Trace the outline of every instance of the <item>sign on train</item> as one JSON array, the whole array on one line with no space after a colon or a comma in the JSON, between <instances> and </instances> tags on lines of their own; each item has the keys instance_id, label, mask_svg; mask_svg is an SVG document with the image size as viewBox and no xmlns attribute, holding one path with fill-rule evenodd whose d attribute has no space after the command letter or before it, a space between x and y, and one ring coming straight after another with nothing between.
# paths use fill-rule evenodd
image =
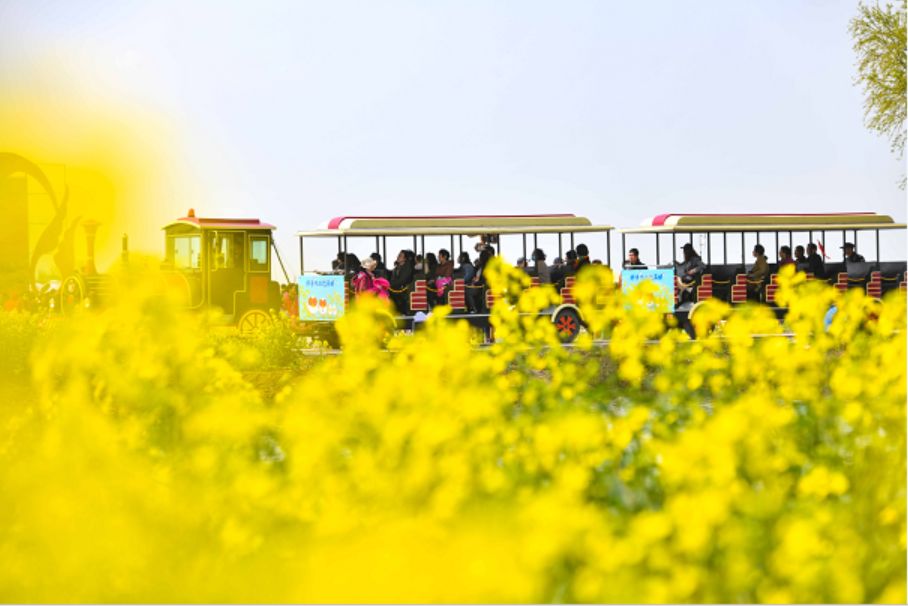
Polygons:
<instances>
[{"instance_id":1,"label":"sign on train","mask_svg":"<svg viewBox=\"0 0 908 606\"><path fill-rule=\"evenodd\" d=\"M654 290L639 294L644 300L639 301L653 308L668 312L674 312L674 269L623 269L621 275L622 293L631 294L637 286L648 280L652 283Z\"/></svg>"},{"instance_id":2,"label":"sign on train","mask_svg":"<svg viewBox=\"0 0 908 606\"><path fill-rule=\"evenodd\" d=\"M299 287L299 316L301 320L320 321L333 321L344 315L344 277L339 275L304 275L299 277L298 283Z\"/></svg>"}]
</instances>

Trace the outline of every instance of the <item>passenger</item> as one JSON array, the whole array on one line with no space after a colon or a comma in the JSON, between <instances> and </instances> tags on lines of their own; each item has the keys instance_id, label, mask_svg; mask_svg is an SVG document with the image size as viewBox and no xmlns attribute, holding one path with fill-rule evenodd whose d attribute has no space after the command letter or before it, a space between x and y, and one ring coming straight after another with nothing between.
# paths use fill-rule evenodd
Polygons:
<instances>
[{"instance_id":1,"label":"passenger","mask_svg":"<svg viewBox=\"0 0 908 606\"><path fill-rule=\"evenodd\" d=\"M561 257L557 257L553 260L553 264L549 268L551 283L556 285L563 280L564 265L564 261Z\"/></svg>"},{"instance_id":2,"label":"passenger","mask_svg":"<svg viewBox=\"0 0 908 606\"><path fill-rule=\"evenodd\" d=\"M437 271L439 263L435 254L431 252L428 252L425 257L423 267L427 281L429 282L433 282L437 276Z\"/></svg>"},{"instance_id":3,"label":"passenger","mask_svg":"<svg viewBox=\"0 0 908 606\"><path fill-rule=\"evenodd\" d=\"M434 253L429 252L425 256L423 264L423 276L416 276L416 279L425 279L426 283L426 290L427 302L430 309L437 304L437 295L435 283L437 277L436 272L437 272L438 262Z\"/></svg>"},{"instance_id":4,"label":"passenger","mask_svg":"<svg viewBox=\"0 0 908 606\"><path fill-rule=\"evenodd\" d=\"M384 263L382 257L378 252L374 252L369 256L376 261L376 266L373 272L376 278L382 278L386 280L390 279L390 273Z\"/></svg>"},{"instance_id":5,"label":"passenger","mask_svg":"<svg viewBox=\"0 0 908 606\"><path fill-rule=\"evenodd\" d=\"M628 269L647 269L647 267L641 260L639 256L639 251L635 248L631 248L628 252L628 256L627 260L623 263L623 268Z\"/></svg>"},{"instance_id":6,"label":"passenger","mask_svg":"<svg viewBox=\"0 0 908 606\"><path fill-rule=\"evenodd\" d=\"M345 280L351 279L361 270L361 264L359 259L354 253L348 253L346 256L346 266L341 265L341 270L345 276Z\"/></svg>"},{"instance_id":7,"label":"passenger","mask_svg":"<svg viewBox=\"0 0 908 606\"><path fill-rule=\"evenodd\" d=\"M679 302L682 303L692 301L695 288L706 267L701 258L690 243L685 243L682 247L684 257L684 261L676 266L676 284L679 290Z\"/></svg>"},{"instance_id":8,"label":"passenger","mask_svg":"<svg viewBox=\"0 0 908 606\"><path fill-rule=\"evenodd\" d=\"M437 292L437 302L442 303L446 302L447 291L453 281L453 277L454 267L452 259L451 261L449 251L445 249L441 249L438 254L439 262L435 274L435 288Z\"/></svg>"},{"instance_id":9,"label":"passenger","mask_svg":"<svg viewBox=\"0 0 908 606\"><path fill-rule=\"evenodd\" d=\"M574 250L568 250L565 256L565 260L562 266L559 278L557 282L552 282L557 284L557 288L564 288L566 284L566 279L576 274L578 261L577 254Z\"/></svg>"},{"instance_id":10,"label":"passenger","mask_svg":"<svg viewBox=\"0 0 908 606\"><path fill-rule=\"evenodd\" d=\"M464 251L459 254L458 261L459 267L454 272L452 276L455 279L464 279L465 284L469 284L474 276L476 271L468 253Z\"/></svg>"},{"instance_id":11,"label":"passenger","mask_svg":"<svg viewBox=\"0 0 908 606\"><path fill-rule=\"evenodd\" d=\"M544 251L537 247L533 252L531 256L533 263L531 275L538 277L540 284L547 284L551 283L551 276L549 267L545 264L546 257Z\"/></svg>"},{"instance_id":12,"label":"passenger","mask_svg":"<svg viewBox=\"0 0 908 606\"><path fill-rule=\"evenodd\" d=\"M410 290L414 277L415 256L413 252L408 250L401 250L398 255L389 283L390 295L398 311L402 315L409 315L409 300Z\"/></svg>"},{"instance_id":13,"label":"passenger","mask_svg":"<svg viewBox=\"0 0 908 606\"><path fill-rule=\"evenodd\" d=\"M415 255L414 269L415 273L424 273L424 262L423 255L419 254Z\"/></svg>"},{"instance_id":14,"label":"passenger","mask_svg":"<svg viewBox=\"0 0 908 606\"><path fill-rule=\"evenodd\" d=\"M338 252L336 258L332 262L332 272L338 274L343 274L344 263L345 255L343 252Z\"/></svg>"},{"instance_id":15,"label":"passenger","mask_svg":"<svg viewBox=\"0 0 908 606\"><path fill-rule=\"evenodd\" d=\"M479 254L486 249L492 249L492 255L494 256L495 253L491 243L497 242L497 237L492 235L482 235L479 242L477 242L474 248L475 252Z\"/></svg>"},{"instance_id":16,"label":"passenger","mask_svg":"<svg viewBox=\"0 0 908 606\"><path fill-rule=\"evenodd\" d=\"M372 292L374 277L374 270L376 266L375 260L370 257L363 260L361 267L352 280L351 283L354 293L358 297L366 293Z\"/></svg>"},{"instance_id":17,"label":"passenger","mask_svg":"<svg viewBox=\"0 0 908 606\"><path fill-rule=\"evenodd\" d=\"M487 247L482 250L477 261L477 271L467 289L467 296L468 310L472 313L482 313L486 312L485 295L486 280L484 274L487 265L493 256L493 249Z\"/></svg>"},{"instance_id":18,"label":"passenger","mask_svg":"<svg viewBox=\"0 0 908 606\"><path fill-rule=\"evenodd\" d=\"M373 280L373 285L372 292L382 299L388 299L390 295L390 281L382 277L375 276Z\"/></svg>"},{"instance_id":19,"label":"passenger","mask_svg":"<svg viewBox=\"0 0 908 606\"><path fill-rule=\"evenodd\" d=\"M375 271L378 263L371 256L363 261L361 270L353 280L354 291L358 297L365 293L372 294L381 298L389 298L389 283L386 279L376 276Z\"/></svg>"},{"instance_id":20,"label":"passenger","mask_svg":"<svg viewBox=\"0 0 908 606\"><path fill-rule=\"evenodd\" d=\"M807 259L805 255L805 250L803 246L799 245L795 247L794 256L794 260L796 267L798 271L808 271L808 263Z\"/></svg>"},{"instance_id":21,"label":"passenger","mask_svg":"<svg viewBox=\"0 0 908 606\"><path fill-rule=\"evenodd\" d=\"M516 260L515 268L523 271L528 274L528 266L527 259L521 256Z\"/></svg>"},{"instance_id":22,"label":"passenger","mask_svg":"<svg viewBox=\"0 0 908 606\"><path fill-rule=\"evenodd\" d=\"M747 273L747 297L749 300L762 301L763 285L769 273L769 269L764 247L760 244L756 244L753 249L752 254L755 259L753 267Z\"/></svg>"},{"instance_id":23,"label":"passenger","mask_svg":"<svg viewBox=\"0 0 908 606\"><path fill-rule=\"evenodd\" d=\"M449 251L446 249L440 249L438 253L438 259L439 263L435 273L439 277L452 277L454 270L454 264Z\"/></svg>"},{"instance_id":24,"label":"passenger","mask_svg":"<svg viewBox=\"0 0 908 606\"><path fill-rule=\"evenodd\" d=\"M578 261L578 256L576 251L572 249L567 251L565 255L564 270L563 274L565 277L570 275L571 276L575 274L577 269Z\"/></svg>"},{"instance_id":25,"label":"passenger","mask_svg":"<svg viewBox=\"0 0 908 606\"><path fill-rule=\"evenodd\" d=\"M778 267L777 271L781 271L782 267L791 264L795 264L795 260L791 257L791 248L788 246L782 246L779 250L779 258Z\"/></svg>"},{"instance_id":26,"label":"passenger","mask_svg":"<svg viewBox=\"0 0 908 606\"><path fill-rule=\"evenodd\" d=\"M845 256L845 261L851 263L862 263L866 262L864 257L856 252L854 244L849 242L847 242L841 247L844 252Z\"/></svg>"},{"instance_id":27,"label":"passenger","mask_svg":"<svg viewBox=\"0 0 908 606\"><path fill-rule=\"evenodd\" d=\"M488 247L483 249L476 261L477 267L477 272L473 279L474 283L484 282L485 280L484 274L487 264L493 258L494 254Z\"/></svg>"},{"instance_id":28,"label":"passenger","mask_svg":"<svg viewBox=\"0 0 908 606\"><path fill-rule=\"evenodd\" d=\"M577 260L575 273L580 271L579 270L583 267L590 265L589 251L587 246L581 242L576 248Z\"/></svg>"},{"instance_id":29,"label":"passenger","mask_svg":"<svg viewBox=\"0 0 908 606\"><path fill-rule=\"evenodd\" d=\"M590 263L593 265L603 265L603 263L601 259L595 259Z\"/></svg>"},{"instance_id":30,"label":"passenger","mask_svg":"<svg viewBox=\"0 0 908 606\"><path fill-rule=\"evenodd\" d=\"M825 279L825 266L822 258L817 251L817 245L812 242L807 245L807 262L808 266L807 271L813 274L817 279Z\"/></svg>"}]
</instances>

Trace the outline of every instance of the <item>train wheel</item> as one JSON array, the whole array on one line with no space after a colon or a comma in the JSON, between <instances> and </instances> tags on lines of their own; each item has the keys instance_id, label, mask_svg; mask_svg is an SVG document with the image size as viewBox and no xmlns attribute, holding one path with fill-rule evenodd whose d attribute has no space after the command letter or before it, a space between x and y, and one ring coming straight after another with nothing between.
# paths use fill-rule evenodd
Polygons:
<instances>
[{"instance_id":1,"label":"train wheel","mask_svg":"<svg viewBox=\"0 0 908 606\"><path fill-rule=\"evenodd\" d=\"M573 341L579 333L581 325L581 321L579 315L575 309L567 307L560 310L556 313L554 320L555 327L559 337L562 341L568 343Z\"/></svg>"},{"instance_id":2,"label":"train wheel","mask_svg":"<svg viewBox=\"0 0 908 606\"><path fill-rule=\"evenodd\" d=\"M710 304L704 300L695 304L688 312L686 320L681 323L681 327L693 338L704 338L716 330L725 320L725 315L717 316L714 310L712 314L708 308Z\"/></svg>"},{"instance_id":3,"label":"train wheel","mask_svg":"<svg viewBox=\"0 0 908 606\"><path fill-rule=\"evenodd\" d=\"M265 311L258 309L254 309L246 312L242 315L237 325L240 334L244 336L250 336L258 332L264 328L271 325L273 321L270 315Z\"/></svg>"}]
</instances>

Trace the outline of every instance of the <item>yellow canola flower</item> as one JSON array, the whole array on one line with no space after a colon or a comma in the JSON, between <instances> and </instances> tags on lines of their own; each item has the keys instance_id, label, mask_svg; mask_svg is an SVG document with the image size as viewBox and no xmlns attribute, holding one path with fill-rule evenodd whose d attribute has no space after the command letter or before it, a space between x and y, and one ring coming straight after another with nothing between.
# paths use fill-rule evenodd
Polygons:
<instances>
[{"instance_id":1,"label":"yellow canola flower","mask_svg":"<svg viewBox=\"0 0 908 606\"><path fill-rule=\"evenodd\" d=\"M338 325L344 353L312 362L295 354L299 340L290 323L279 321L265 337L245 340L212 326L210 317L185 312L153 274L117 277L127 285L105 309L50 320L0 313L3 405L0 409L0 513L7 529L0 538L0 598L21 602L641 602L868 602L905 598L905 303L890 295L882 304L784 274L780 291L791 306L786 326L795 337L774 337L782 327L767 308L707 303L695 315L698 340L692 341L657 310L638 305L615 288L610 271L592 266L579 273L575 294L586 325L585 348L561 348L548 315L558 296L551 288L530 288L527 276L497 261L489 269L489 284L501 297L492 314L497 341L478 351L470 327L439 308L417 334L391 336L386 302L363 298ZM822 321L831 302L841 307L828 333ZM592 336L609 338L608 347L593 346Z\"/></svg>"},{"instance_id":2,"label":"yellow canola flower","mask_svg":"<svg viewBox=\"0 0 908 606\"><path fill-rule=\"evenodd\" d=\"M802 477L798 485L798 489L801 494L816 496L820 498L824 498L828 495L840 495L845 493L849 486L848 478L843 474L839 472L833 472L825 467L821 466L812 470Z\"/></svg>"}]
</instances>

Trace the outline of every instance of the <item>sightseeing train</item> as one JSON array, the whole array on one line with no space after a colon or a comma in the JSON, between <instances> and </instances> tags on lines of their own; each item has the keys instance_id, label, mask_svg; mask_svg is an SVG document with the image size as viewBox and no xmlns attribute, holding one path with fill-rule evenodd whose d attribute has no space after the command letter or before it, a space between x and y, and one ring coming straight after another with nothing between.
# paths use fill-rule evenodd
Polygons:
<instances>
[{"instance_id":1,"label":"sightseeing train","mask_svg":"<svg viewBox=\"0 0 908 606\"><path fill-rule=\"evenodd\" d=\"M389 280L388 293L395 305L397 325L412 328L439 302L449 305L452 318L462 318L487 331L489 312L496 303L494 293L477 277L453 272L441 287L431 267L435 249L447 254L446 262L461 259L466 252L471 262L486 249L495 255L524 260L534 286L547 281L556 285L561 301L546 311L563 340L572 341L584 326L584 317L572 294L577 265L600 263L612 266L625 289L645 278L654 281L665 296L665 310L683 325L699 303L712 296L736 305L752 299L774 307L781 317L785 312L775 304L779 267L799 240L823 251L822 273L807 271L808 278L827 280L838 289L859 288L877 299L892 289L906 289L906 261L883 261L880 256L880 232L906 228L888 216L869 212L812 214L661 214L636 227L616 230L573 214L391 217L336 217L317 229L299 231L299 278L292 285L272 237L275 227L255 219L200 218L193 211L165 227L165 266L180 278L192 308L217 308L244 333L271 321L270 312L282 309L306 326L328 329L355 300L353 267L371 255L382 265L400 250L418 260L404 282ZM306 267L306 245L314 239L333 240L338 254L331 267ZM656 258L646 265L636 256L628 260L630 240L649 239ZM749 243L768 252L766 272L755 281ZM562 274L545 276L534 271L545 251L563 266ZM692 280L675 279L690 251L699 258L701 267ZM612 264L612 233L620 234L621 262ZM272 256L278 261L286 282L283 286L272 279ZM841 239L842 257L834 260L825 252ZM855 252L858 247L875 252L870 262ZM730 244L739 245L740 258L729 258Z\"/></svg>"},{"instance_id":2,"label":"sightseeing train","mask_svg":"<svg viewBox=\"0 0 908 606\"><path fill-rule=\"evenodd\" d=\"M572 292L577 271L586 263L611 266L622 288L629 289L642 280L652 280L662 298L662 309L692 334L689 320L701 301L714 297L736 305L751 300L770 305L781 319L786 310L776 304L779 269L801 242L822 252L819 270L809 265L798 266L811 279L826 280L840 290L859 288L878 299L891 290L906 290L906 261L882 261L880 233L907 228L888 216L869 212L814 214L660 214L637 227L616 229L573 214L388 217L337 216L318 229L299 231L299 276L292 282L272 237L276 227L256 219L198 217L193 210L165 227L164 270L184 290L187 307L219 312L223 322L248 334L273 321L272 312L286 312L303 328L336 343L333 324L356 301L356 276L362 260L375 257L382 266L398 250L414 264L403 280L389 280L386 293L394 303L396 327L414 329L436 303L450 306L450 318L462 318L492 337L489 316L497 300L474 265L493 255L518 260L531 276L530 285L553 284L560 299L546 311L563 341L572 341L585 326L583 311L576 303ZM95 270L91 243L98 224L85 222L89 258L82 268L64 276L55 300L60 311L102 305L108 288L106 276ZM331 267L307 267L306 244L314 240L333 240L337 255ZM448 263L462 261L440 281L432 264L436 249ZM756 277L751 251L767 251L765 272ZM648 240L655 257L644 263L633 243ZM699 271L687 281L682 270L692 254L698 259ZM620 234L621 262L612 263L612 235ZM272 278L272 261L276 260L284 280L282 284ZM826 254L840 242L841 258ZM870 262L858 253L859 249L869 253Z\"/></svg>"}]
</instances>

